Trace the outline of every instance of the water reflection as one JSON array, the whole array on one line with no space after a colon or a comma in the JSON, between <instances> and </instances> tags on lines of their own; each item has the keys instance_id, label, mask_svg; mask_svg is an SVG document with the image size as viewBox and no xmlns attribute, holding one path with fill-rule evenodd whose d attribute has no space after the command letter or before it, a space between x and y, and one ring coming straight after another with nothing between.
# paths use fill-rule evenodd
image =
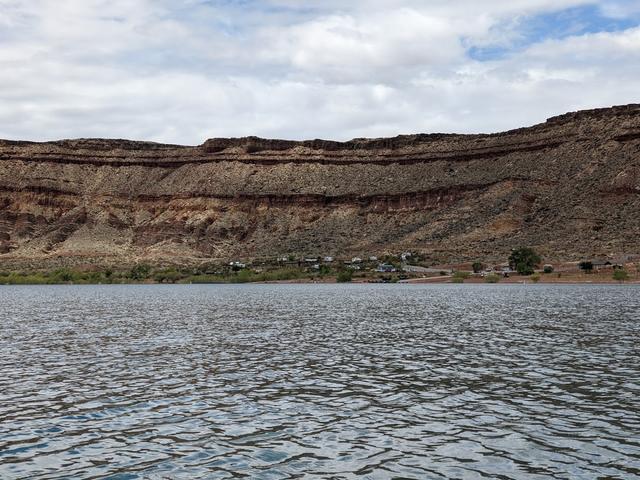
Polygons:
<instances>
[{"instance_id":1,"label":"water reflection","mask_svg":"<svg viewBox=\"0 0 640 480\"><path fill-rule=\"evenodd\" d=\"M475 286L319 285L257 286L154 286L0 287L2 326L0 333L0 478L228 478L393 478L640 478L640 289L635 287L479 285Z\"/></svg>"}]
</instances>

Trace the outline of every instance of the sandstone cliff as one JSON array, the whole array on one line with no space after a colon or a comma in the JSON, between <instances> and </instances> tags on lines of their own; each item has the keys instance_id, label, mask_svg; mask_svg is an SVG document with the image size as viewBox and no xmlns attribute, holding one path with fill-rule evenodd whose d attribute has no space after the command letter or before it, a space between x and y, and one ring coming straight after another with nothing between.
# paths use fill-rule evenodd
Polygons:
<instances>
[{"instance_id":1,"label":"sandstone cliff","mask_svg":"<svg viewBox=\"0 0 640 480\"><path fill-rule=\"evenodd\" d=\"M142 260L154 263L194 264L213 259L245 259L283 255L346 255L420 250L437 261L504 258L512 247L526 245L538 248L549 259L566 259L605 254L640 253L640 104L566 114L535 126L492 135L414 135L383 139L356 139L348 142L314 141L297 142L254 138L208 140L202 146L190 147L121 140L83 139L41 143L0 140L0 267L17 265L32 267L87 263L128 264Z\"/></svg>"}]
</instances>

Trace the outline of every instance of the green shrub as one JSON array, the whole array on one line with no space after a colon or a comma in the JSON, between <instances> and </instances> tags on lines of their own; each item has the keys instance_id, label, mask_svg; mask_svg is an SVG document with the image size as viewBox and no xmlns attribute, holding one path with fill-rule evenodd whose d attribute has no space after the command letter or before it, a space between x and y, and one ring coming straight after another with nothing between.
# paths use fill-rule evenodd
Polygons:
<instances>
[{"instance_id":1,"label":"green shrub","mask_svg":"<svg viewBox=\"0 0 640 480\"><path fill-rule=\"evenodd\" d=\"M500 280L500 276L495 274L490 274L486 276L485 277L485 282L488 283L498 283Z\"/></svg>"},{"instance_id":2,"label":"green shrub","mask_svg":"<svg viewBox=\"0 0 640 480\"><path fill-rule=\"evenodd\" d=\"M236 275L231 277L233 282L236 283L247 283L252 281L253 279L252 280L253 275L251 271L244 269L245 270L240 270Z\"/></svg>"},{"instance_id":3,"label":"green shrub","mask_svg":"<svg viewBox=\"0 0 640 480\"><path fill-rule=\"evenodd\" d=\"M0 284L21 285L34 285L51 284L60 283L59 281L42 273L34 273L32 274L12 272L0 278Z\"/></svg>"},{"instance_id":4,"label":"green shrub","mask_svg":"<svg viewBox=\"0 0 640 480\"><path fill-rule=\"evenodd\" d=\"M451 281L453 283L464 283L464 278L460 277L453 277Z\"/></svg>"},{"instance_id":5,"label":"green shrub","mask_svg":"<svg viewBox=\"0 0 640 480\"><path fill-rule=\"evenodd\" d=\"M535 274L531 276L531 280L535 283L537 283L539 282L541 277L540 276L539 274Z\"/></svg>"},{"instance_id":6,"label":"green shrub","mask_svg":"<svg viewBox=\"0 0 640 480\"><path fill-rule=\"evenodd\" d=\"M200 274L188 276L183 280L193 283L238 283L259 282L292 280L306 276L303 272L295 268L282 268L277 270L262 272L254 272L247 269L225 274Z\"/></svg>"},{"instance_id":7,"label":"green shrub","mask_svg":"<svg viewBox=\"0 0 640 480\"><path fill-rule=\"evenodd\" d=\"M471 274L469 272L463 271L456 271L453 276L455 277L453 278L458 278L464 280L469 278Z\"/></svg>"},{"instance_id":8,"label":"green shrub","mask_svg":"<svg viewBox=\"0 0 640 480\"><path fill-rule=\"evenodd\" d=\"M339 283L347 283L352 281L353 274L353 270L343 270L338 273L336 280Z\"/></svg>"},{"instance_id":9,"label":"green shrub","mask_svg":"<svg viewBox=\"0 0 640 480\"><path fill-rule=\"evenodd\" d=\"M56 283L65 283L74 281L74 279L77 279L78 275L71 271L65 268L61 269L55 270L51 276L52 280Z\"/></svg>"},{"instance_id":10,"label":"green shrub","mask_svg":"<svg viewBox=\"0 0 640 480\"><path fill-rule=\"evenodd\" d=\"M321 277L329 274L330 272L331 274L331 268L327 265L320 265L318 272L318 273Z\"/></svg>"},{"instance_id":11,"label":"green shrub","mask_svg":"<svg viewBox=\"0 0 640 480\"><path fill-rule=\"evenodd\" d=\"M154 280L159 283L175 283L182 279L184 275L174 269L166 269L158 272L153 275Z\"/></svg>"},{"instance_id":12,"label":"green shrub","mask_svg":"<svg viewBox=\"0 0 640 480\"><path fill-rule=\"evenodd\" d=\"M613 273L613 279L617 281L623 282L629 279L629 275L627 271L623 269L615 269Z\"/></svg>"},{"instance_id":13,"label":"green shrub","mask_svg":"<svg viewBox=\"0 0 640 480\"><path fill-rule=\"evenodd\" d=\"M261 282L270 281L284 281L291 280L303 277L304 273L297 269L293 268L284 268L275 270L272 271L262 272L258 274L254 274L252 281L257 281Z\"/></svg>"},{"instance_id":14,"label":"green shrub","mask_svg":"<svg viewBox=\"0 0 640 480\"><path fill-rule=\"evenodd\" d=\"M150 269L149 265L143 264L138 264L131 269L128 275L130 279L139 281L148 278L151 269Z\"/></svg>"},{"instance_id":15,"label":"green shrub","mask_svg":"<svg viewBox=\"0 0 640 480\"><path fill-rule=\"evenodd\" d=\"M554 269L553 266L549 265L545 265L543 269L543 273L548 274L549 274L553 273Z\"/></svg>"}]
</instances>

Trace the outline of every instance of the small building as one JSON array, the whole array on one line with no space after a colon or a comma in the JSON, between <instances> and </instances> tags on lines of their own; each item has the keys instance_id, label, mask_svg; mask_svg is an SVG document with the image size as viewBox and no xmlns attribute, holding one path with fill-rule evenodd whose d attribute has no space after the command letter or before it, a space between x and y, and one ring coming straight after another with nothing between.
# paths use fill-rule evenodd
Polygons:
<instances>
[{"instance_id":1,"label":"small building","mask_svg":"<svg viewBox=\"0 0 640 480\"><path fill-rule=\"evenodd\" d=\"M620 257L615 258L617 259L612 260L612 268L615 269L624 269L625 265L625 264L629 262L629 255L624 255Z\"/></svg>"},{"instance_id":2,"label":"small building","mask_svg":"<svg viewBox=\"0 0 640 480\"><path fill-rule=\"evenodd\" d=\"M351 259L351 263L353 264L362 263L362 259L359 257L354 257Z\"/></svg>"},{"instance_id":3,"label":"small building","mask_svg":"<svg viewBox=\"0 0 640 480\"><path fill-rule=\"evenodd\" d=\"M332 263L334 261L334 257L330 256L325 256L324 259L323 259L325 263Z\"/></svg>"},{"instance_id":4,"label":"small building","mask_svg":"<svg viewBox=\"0 0 640 480\"><path fill-rule=\"evenodd\" d=\"M391 264L379 264L376 270L377 272L386 273L391 273L396 271L396 268Z\"/></svg>"},{"instance_id":5,"label":"small building","mask_svg":"<svg viewBox=\"0 0 640 480\"><path fill-rule=\"evenodd\" d=\"M318 258L314 258L310 257L309 258L305 258L304 261L307 263L314 263L318 262Z\"/></svg>"},{"instance_id":6,"label":"small building","mask_svg":"<svg viewBox=\"0 0 640 480\"><path fill-rule=\"evenodd\" d=\"M405 252L401 254L401 259L402 261L406 261L407 259L412 257L412 253L410 252Z\"/></svg>"},{"instance_id":7,"label":"small building","mask_svg":"<svg viewBox=\"0 0 640 480\"><path fill-rule=\"evenodd\" d=\"M595 258L597 259L589 260L595 270L608 269L622 269L624 266L624 261L617 259L599 258Z\"/></svg>"},{"instance_id":8,"label":"small building","mask_svg":"<svg viewBox=\"0 0 640 480\"><path fill-rule=\"evenodd\" d=\"M376 256L370 256L369 258L369 262L370 261L374 262L378 260L378 257Z\"/></svg>"}]
</instances>

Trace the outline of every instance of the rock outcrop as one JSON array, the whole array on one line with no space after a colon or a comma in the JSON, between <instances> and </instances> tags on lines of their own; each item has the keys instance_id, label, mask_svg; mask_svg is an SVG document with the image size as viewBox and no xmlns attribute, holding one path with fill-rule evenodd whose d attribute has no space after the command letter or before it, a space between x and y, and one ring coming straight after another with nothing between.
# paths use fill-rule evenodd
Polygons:
<instances>
[{"instance_id":1,"label":"rock outcrop","mask_svg":"<svg viewBox=\"0 0 640 480\"><path fill-rule=\"evenodd\" d=\"M268 140L259 138L213 139L194 147L119 140L86 139L46 142L0 141L0 269L4 266L38 267L91 263L110 265L144 261L160 264L195 264L211 260L248 259L292 254L342 256L418 250L437 261L504 258L511 248L522 245L533 246L550 259L576 259L585 256L640 252L640 104L569 113L532 127L491 135L420 134L381 139L355 139L349 142Z\"/></svg>"}]
</instances>

